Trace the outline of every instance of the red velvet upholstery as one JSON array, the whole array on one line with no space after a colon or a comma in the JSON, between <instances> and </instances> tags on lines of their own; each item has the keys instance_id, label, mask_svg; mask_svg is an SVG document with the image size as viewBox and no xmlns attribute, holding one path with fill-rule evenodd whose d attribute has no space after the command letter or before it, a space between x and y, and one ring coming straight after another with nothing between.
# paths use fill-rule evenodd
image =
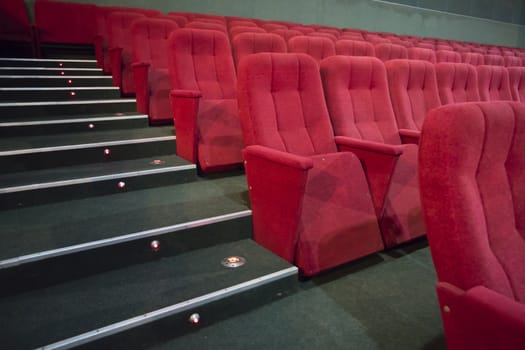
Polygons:
<instances>
[{"instance_id":1,"label":"red velvet upholstery","mask_svg":"<svg viewBox=\"0 0 525 350\"><path fill-rule=\"evenodd\" d=\"M265 23L260 26L263 28L267 31L270 32L277 29L288 29L288 26L284 25L285 24L271 23Z\"/></svg>"},{"instance_id":2,"label":"red velvet upholstery","mask_svg":"<svg viewBox=\"0 0 525 350\"><path fill-rule=\"evenodd\" d=\"M436 57L437 63L445 62L460 63L462 62L461 54L458 52L451 51L447 50L439 50L437 51L436 52Z\"/></svg>"},{"instance_id":3,"label":"red velvet upholstery","mask_svg":"<svg viewBox=\"0 0 525 350\"><path fill-rule=\"evenodd\" d=\"M436 63L436 55L434 50L422 48L412 47L413 48L408 48L408 59L424 60L428 61L434 64Z\"/></svg>"},{"instance_id":4,"label":"red velvet upholstery","mask_svg":"<svg viewBox=\"0 0 525 350\"><path fill-rule=\"evenodd\" d=\"M256 23L252 21L244 20L233 20L228 22L228 27L231 28L236 26L249 27L258 27Z\"/></svg>"},{"instance_id":5,"label":"red velvet upholstery","mask_svg":"<svg viewBox=\"0 0 525 350\"><path fill-rule=\"evenodd\" d=\"M367 33L364 35L366 40L367 41L375 45L375 44L384 43L390 43L390 40L379 35L372 33Z\"/></svg>"},{"instance_id":6,"label":"red velvet upholstery","mask_svg":"<svg viewBox=\"0 0 525 350\"><path fill-rule=\"evenodd\" d=\"M303 34L307 34L307 33L315 31L315 29L307 26L292 26L288 29L292 30L296 30L302 32Z\"/></svg>"},{"instance_id":7,"label":"red velvet upholstery","mask_svg":"<svg viewBox=\"0 0 525 350\"><path fill-rule=\"evenodd\" d=\"M447 44L436 44L435 48L436 52L438 50L445 50L454 51L454 48L451 46Z\"/></svg>"},{"instance_id":8,"label":"red velvet upholstery","mask_svg":"<svg viewBox=\"0 0 525 350\"><path fill-rule=\"evenodd\" d=\"M291 38L288 42L288 52L293 53L305 53L311 56L318 62L327 57L335 55L335 46L333 41L327 38L322 37L302 36L298 36Z\"/></svg>"},{"instance_id":9,"label":"red velvet upholstery","mask_svg":"<svg viewBox=\"0 0 525 350\"><path fill-rule=\"evenodd\" d=\"M2 23L0 30L0 41L4 41L23 42L31 44L33 43L33 29L28 16L25 5L24 0L9 0L9 1L0 1L0 23Z\"/></svg>"},{"instance_id":10,"label":"red velvet upholstery","mask_svg":"<svg viewBox=\"0 0 525 350\"><path fill-rule=\"evenodd\" d=\"M143 14L130 12L123 12L115 11L110 14L108 19L109 25L109 50L111 61L111 71L114 85L121 88L121 93L125 95L135 94L135 90L132 65L133 61L132 52L132 40L131 29L133 22L139 19L146 18Z\"/></svg>"},{"instance_id":11,"label":"red velvet upholstery","mask_svg":"<svg viewBox=\"0 0 525 350\"><path fill-rule=\"evenodd\" d=\"M477 74L475 67L469 64L463 63L438 63L435 67L439 94L442 104L459 103L463 102L480 101Z\"/></svg>"},{"instance_id":12,"label":"red velvet upholstery","mask_svg":"<svg viewBox=\"0 0 525 350\"><path fill-rule=\"evenodd\" d=\"M375 53L376 57L383 61L386 61L394 59L404 59L408 58L408 54L407 50L404 46L388 43L380 43L375 45Z\"/></svg>"},{"instance_id":13,"label":"red velvet upholstery","mask_svg":"<svg viewBox=\"0 0 525 350\"><path fill-rule=\"evenodd\" d=\"M94 5L66 2L46 0L36 0L34 6L35 24L39 43L58 43L81 44L92 44L95 36L96 11L97 7ZM2 22L2 27L6 24Z\"/></svg>"},{"instance_id":14,"label":"red velvet upholstery","mask_svg":"<svg viewBox=\"0 0 525 350\"><path fill-rule=\"evenodd\" d=\"M428 49L432 50L436 50L436 48L435 44L427 42L419 42L414 45L414 46L420 48Z\"/></svg>"},{"instance_id":15,"label":"red velvet upholstery","mask_svg":"<svg viewBox=\"0 0 525 350\"><path fill-rule=\"evenodd\" d=\"M230 34L230 38L233 40L238 34L245 33L266 33L266 32L263 28L257 27L256 27L235 26L230 28L229 32Z\"/></svg>"},{"instance_id":16,"label":"red velvet upholstery","mask_svg":"<svg viewBox=\"0 0 525 350\"><path fill-rule=\"evenodd\" d=\"M172 124L173 122L169 98L169 93L171 88L168 70L168 38L172 31L178 28L176 20L157 18L143 18L133 22L131 33L132 37L132 46L133 62L132 67L136 93L137 107L137 112L148 114L150 124Z\"/></svg>"},{"instance_id":17,"label":"red velvet upholstery","mask_svg":"<svg viewBox=\"0 0 525 350\"><path fill-rule=\"evenodd\" d=\"M111 58L108 50L109 46L109 26L110 28L109 17L112 12L128 12L139 13L149 17L154 17L162 14L157 10L123 7L113 7L98 7L96 13L96 34L94 40L95 52L98 66L103 69L106 74L111 73Z\"/></svg>"},{"instance_id":18,"label":"red velvet upholstery","mask_svg":"<svg viewBox=\"0 0 525 350\"><path fill-rule=\"evenodd\" d=\"M335 43L337 41L337 37L331 33L321 32L314 31L314 32L307 33L306 36L310 36L327 38L331 40Z\"/></svg>"},{"instance_id":19,"label":"red velvet upholstery","mask_svg":"<svg viewBox=\"0 0 525 350\"><path fill-rule=\"evenodd\" d=\"M303 34L301 31L289 29L277 29L275 30L274 30L270 33L276 34L282 37L285 41L286 44L290 38L303 35Z\"/></svg>"},{"instance_id":20,"label":"red velvet upholstery","mask_svg":"<svg viewBox=\"0 0 525 350\"><path fill-rule=\"evenodd\" d=\"M417 145L411 144L401 145L401 140L390 101L386 72L383 63L374 57L334 56L321 61L321 71L327 104L336 136L350 137L352 142L339 149L353 152L358 156L364 165L380 225L385 246L391 247L424 234L424 226L420 207L417 177Z\"/></svg>"},{"instance_id":21,"label":"red velvet upholstery","mask_svg":"<svg viewBox=\"0 0 525 350\"><path fill-rule=\"evenodd\" d=\"M185 27L188 22L188 19L185 17L180 15L174 14L168 14L167 16L173 19L177 24L179 28Z\"/></svg>"},{"instance_id":22,"label":"red velvet upholstery","mask_svg":"<svg viewBox=\"0 0 525 350\"><path fill-rule=\"evenodd\" d=\"M218 21L195 20L190 22L184 27L186 28L190 28L208 30L214 30L222 32L226 34L228 33L227 29L225 24L218 23Z\"/></svg>"},{"instance_id":23,"label":"red velvet upholstery","mask_svg":"<svg viewBox=\"0 0 525 350\"><path fill-rule=\"evenodd\" d=\"M513 99L510 91L509 76L507 69L501 66L495 66L484 65L476 67L478 76L478 83L481 101L511 100Z\"/></svg>"},{"instance_id":24,"label":"red velvet upholstery","mask_svg":"<svg viewBox=\"0 0 525 350\"><path fill-rule=\"evenodd\" d=\"M484 56L484 63L485 65L504 66L505 64L504 58L500 55L494 54L488 54Z\"/></svg>"},{"instance_id":25,"label":"red velvet upholstery","mask_svg":"<svg viewBox=\"0 0 525 350\"><path fill-rule=\"evenodd\" d=\"M477 53L470 52L466 52L461 54L462 58L462 62L465 63L475 66L482 65L484 65L484 55Z\"/></svg>"},{"instance_id":26,"label":"red velvet upholstery","mask_svg":"<svg viewBox=\"0 0 525 350\"><path fill-rule=\"evenodd\" d=\"M335 43L335 47L337 55L356 56L375 56L375 52L374 47L371 43L365 41L349 40L339 40Z\"/></svg>"},{"instance_id":27,"label":"red velvet upholstery","mask_svg":"<svg viewBox=\"0 0 525 350\"><path fill-rule=\"evenodd\" d=\"M171 100L177 138L177 151L178 155L194 163L198 163L204 172L216 171L236 167L242 162L241 151L243 146L241 129L238 114L235 71L229 41L225 34L214 30L191 29L186 27L173 32L169 39L169 71L172 85Z\"/></svg>"},{"instance_id":28,"label":"red velvet upholstery","mask_svg":"<svg viewBox=\"0 0 525 350\"><path fill-rule=\"evenodd\" d=\"M525 67L509 67L507 68L509 75L509 83L512 97L514 101L525 103Z\"/></svg>"},{"instance_id":29,"label":"red velvet upholstery","mask_svg":"<svg viewBox=\"0 0 525 350\"><path fill-rule=\"evenodd\" d=\"M504 57L503 55L504 61L504 65L507 67L518 67L522 66L522 62L521 58L515 56L505 55Z\"/></svg>"},{"instance_id":30,"label":"red velvet upholstery","mask_svg":"<svg viewBox=\"0 0 525 350\"><path fill-rule=\"evenodd\" d=\"M501 56L502 54L501 50L497 47L496 46L492 46L487 48L486 53L489 55L496 55Z\"/></svg>"},{"instance_id":31,"label":"red velvet upholstery","mask_svg":"<svg viewBox=\"0 0 525 350\"><path fill-rule=\"evenodd\" d=\"M331 34L337 38L340 36L341 32L340 30L334 27L322 27L316 30L319 33L327 33Z\"/></svg>"},{"instance_id":32,"label":"red velvet upholstery","mask_svg":"<svg viewBox=\"0 0 525 350\"><path fill-rule=\"evenodd\" d=\"M522 349L525 341L525 277L522 270L525 265L524 210L525 187L522 180L525 167L523 152L525 145L525 105L513 102L479 102L445 106L429 113L422 132L420 148L419 171L422 202L430 247L439 282L437 288L448 349L452 350L465 349Z\"/></svg>"},{"instance_id":33,"label":"red velvet upholstery","mask_svg":"<svg viewBox=\"0 0 525 350\"><path fill-rule=\"evenodd\" d=\"M239 108L245 141L248 146L244 152L246 172L253 214L254 240L300 268L303 275L312 275L324 270L382 249L382 242L364 174L359 160L351 153L336 153L337 149L325 104L318 66L310 56L302 54L257 53L244 58L239 67Z\"/></svg>"},{"instance_id":34,"label":"red velvet upholstery","mask_svg":"<svg viewBox=\"0 0 525 350\"><path fill-rule=\"evenodd\" d=\"M348 40L365 41L364 37L363 36L360 32L354 32L344 31L338 39L339 40Z\"/></svg>"},{"instance_id":35,"label":"red velvet upholstery","mask_svg":"<svg viewBox=\"0 0 525 350\"><path fill-rule=\"evenodd\" d=\"M428 111L441 105L438 90L434 65L427 61L409 60L393 60L385 62L386 69L387 69L391 100L397 123L399 128L420 131L424 121L425 116Z\"/></svg>"},{"instance_id":36,"label":"red velvet upholstery","mask_svg":"<svg viewBox=\"0 0 525 350\"><path fill-rule=\"evenodd\" d=\"M250 54L261 52L277 52L284 53L288 50L286 44L283 38L276 34L266 33L242 33L235 37L232 42L233 53L236 66L238 66L242 58Z\"/></svg>"}]
</instances>

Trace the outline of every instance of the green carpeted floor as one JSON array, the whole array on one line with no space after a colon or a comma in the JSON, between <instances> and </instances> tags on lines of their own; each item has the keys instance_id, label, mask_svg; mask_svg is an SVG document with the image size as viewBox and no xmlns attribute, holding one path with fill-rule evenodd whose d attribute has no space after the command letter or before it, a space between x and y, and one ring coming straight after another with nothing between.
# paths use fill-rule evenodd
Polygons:
<instances>
[{"instance_id":1,"label":"green carpeted floor","mask_svg":"<svg viewBox=\"0 0 525 350\"><path fill-rule=\"evenodd\" d=\"M183 349L324 349L446 349L438 306L434 288L436 277L427 243L423 240L385 253L376 254L300 283L299 292L251 311L199 330L184 336L151 346L154 350Z\"/></svg>"}]
</instances>

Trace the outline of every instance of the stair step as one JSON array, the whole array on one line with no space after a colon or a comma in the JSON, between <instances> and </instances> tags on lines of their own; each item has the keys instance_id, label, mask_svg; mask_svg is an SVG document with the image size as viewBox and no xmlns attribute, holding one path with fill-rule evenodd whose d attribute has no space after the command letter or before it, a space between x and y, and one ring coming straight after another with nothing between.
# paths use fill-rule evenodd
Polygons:
<instances>
[{"instance_id":1,"label":"stair step","mask_svg":"<svg viewBox=\"0 0 525 350\"><path fill-rule=\"evenodd\" d=\"M73 115L55 116L50 119L37 118L31 115L14 118L3 118L0 122L0 137L17 137L45 135L67 133L78 133L90 130L102 131L107 130L116 130L140 128L144 128L148 126L148 116L143 114L131 113L115 113L113 114L103 114L87 115L80 117Z\"/></svg>"},{"instance_id":2,"label":"stair step","mask_svg":"<svg viewBox=\"0 0 525 350\"><path fill-rule=\"evenodd\" d=\"M297 277L297 269L249 240L242 240L156 260L138 265L133 265L84 278L66 282L21 294L0 299L4 327L0 340L5 347L11 349L33 348L50 344L49 349L64 348L82 344L168 317L182 316L183 321L178 323L183 327L187 324L187 317L195 312L200 312L203 319L214 317L204 310L212 304L278 281L288 280L290 289ZM222 259L232 255L245 257L247 263L241 267L233 269L222 266ZM281 284L272 294L283 289Z\"/></svg>"},{"instance_id":3,"label":"stair step","mask_svg":"<svg viewBox=\"0 0 525 350\"><path fill-rule=\"evenodd\" d=\"M100 76L104 75L102 69L98 68L71 68L39 67L0 67L0 76L5 75L13 75L36 76Z\"/></svg>"},{"instance_id":4,"label":"stair step","mask_svg":"<svg viewBox=\"0 0 525 350\"><path fill-rule=\"evenodd\" d=\"M0 67L43 67L66 68L97 68L97 64L96 60L87 60L57 59L42 59L20 58L0 58Z\"/></svg>"},{"instance_id":5,"label":"stair step","mask_svg":"<svg viewBox=\"0 0 525 350\"><path fill-rule=\"evenodd\" d=\"M0 167L3 173L24 171L56 167L140 158L152 157L174 154L176 149L173 127L157 127L117 130L99 131L95 130L71 134L61 134L24 137L5 137L0 144Z\"/></svg>"},{"instance_id":6,"label":"stair step","mask_svg":"<svg viewBox=\"0 0 525 350\"><path fill-rule=\"evenodd\" d=\"M174 155L166 155L159 157L152 157L128 160L114 161L84 165L71 166L14 173L0 174L0 209L6 209L67 200L104 195L165 185L190 181L195 179L196 173L196 166Z\"/></svg>"},{"instance_id":7,"label":"stair step","mask_svg":"<svg viewBox=\"0 0 525 350\"><path fill-rule=\"evenodd\" d=\"M74 87L97 86L113 86L112 76L53 76L39 75L35 76L13 75L0 75L0 87L29 87L33 86L42 87Z\"/></svg>"},{"instance_id":8,"label":"stair step","mask_svg":"<svg viewBox=\"0 0 525 350\"><path fill-rule=\"evenodd\" d=\"M136 112L136 99L103 99L101 100L65 101L28 102L8 102L0 103L0 121L2 121L2 116L7 116L13 118L20 116L25 116L31 114L42 117L48 117L60 115L83 114Z\"/></svg>"},{"instance_id":9,"label":"stair step","mask_svg":"<svg viewBox=\"0 0 525 350\"><path fill-rule=\"evenodd\" d=\"M0 102L21 102L44 101L66 101L89 100L112 99L117 99L121 97L120 90L118 87L111 87L106 87L35 87L13 88L0 88Z\"/></svg>"},{"instance_id":10,"label":"stair step","mask_svg":"<svg viewBox=\"0 0 525 350\"><path fill-rule=\"evenodd\" d=\"M59 256L151 237L157 237L184 228L188 228L209 223L211 218L227 219L250 216L245 178L243 174L215 179L197 178L195 181L133 191L125 191L108 195L13 209L0 211L0 237L3 243L0 249L0 269ZM201 237L204 244L207 240Z\"/></svg>"}]
</instances>

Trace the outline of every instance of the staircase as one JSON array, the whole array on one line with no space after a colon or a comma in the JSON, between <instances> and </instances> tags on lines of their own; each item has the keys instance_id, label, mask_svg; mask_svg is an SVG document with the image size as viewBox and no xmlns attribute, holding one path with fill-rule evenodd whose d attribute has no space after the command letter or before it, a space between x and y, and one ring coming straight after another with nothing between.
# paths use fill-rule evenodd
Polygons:
<instances>
[{"instance_id":1,"label":"staircase","mask_svg":"<svg viewBox=\"0 0 525 350\"><path fill-rule=\"evenodd\" d=\"M135 112L135 99L121 98L120 92L90 59L0 59L0 286L0 343L4 349L65 349L75 347L99 349L117 349L145 348L161 339L169 339L293 292L297 279L297 269L251 241L251 214L244 174L240 172L199 177L195 166L176 156L174 127L149 127L147 116ZM224 259L232 256L245 258L246 264L235 268L237 259Z\"/></svg>"}]
</instances>

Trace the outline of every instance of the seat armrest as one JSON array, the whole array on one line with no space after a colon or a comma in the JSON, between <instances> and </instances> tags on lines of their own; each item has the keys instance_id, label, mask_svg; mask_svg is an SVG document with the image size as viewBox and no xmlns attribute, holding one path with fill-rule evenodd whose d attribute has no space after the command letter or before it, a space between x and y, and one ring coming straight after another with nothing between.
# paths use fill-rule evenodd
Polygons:
<instances>
[{"instance_id":1,"label":"seat armrest","mask_svg":"<svg viewBox=\"0 0 525 350\"><path fill-rule=\"evenodd\" d=\"M399 134L401 138L403 144L419 144L419 141L421 133L420 131L408 129L399 129Z\"/></svg>"},{"instance_id":2,"label":"seat armrest","mask_svg":"<svg viewBox=\"0 0 525 350\"><path fill-rule=\"evenodd\" d=\"M289 262L294 263L302 206L309 169L313 167L313 161L309 158L291 154L262 146L249 146L244 149L243 154L252 210L253 232L254 239L260 244Z\"/></svg>"},{"instance_id":3,"label":"seat armrest","mask_svg":"<svg viewBox=\"0 0 525 350\"><path fill-rule=\"evenodd\" d=\"M199 91L193 90L172 90L170 93L170 101L172 109L177 140L177 154L183 158L197 165L198 128L197 117L199 108L200 98L203 94Z\"/></svg>"},{"instance_id":4,"label":"seat armrest","mask_svg":"<svg viewBox=\"0 0 525 350\"><path fill-rule=\"evenodd\" d=\"M403 152L403 145L391 145L347 137L337 136L335 139L339 151L354 153L360 160L363 166L369 185L378 219L382 218L385 206L385 202L391 183L391 179L398 161L399 157Z\"/></svg>"}]
</instances>

